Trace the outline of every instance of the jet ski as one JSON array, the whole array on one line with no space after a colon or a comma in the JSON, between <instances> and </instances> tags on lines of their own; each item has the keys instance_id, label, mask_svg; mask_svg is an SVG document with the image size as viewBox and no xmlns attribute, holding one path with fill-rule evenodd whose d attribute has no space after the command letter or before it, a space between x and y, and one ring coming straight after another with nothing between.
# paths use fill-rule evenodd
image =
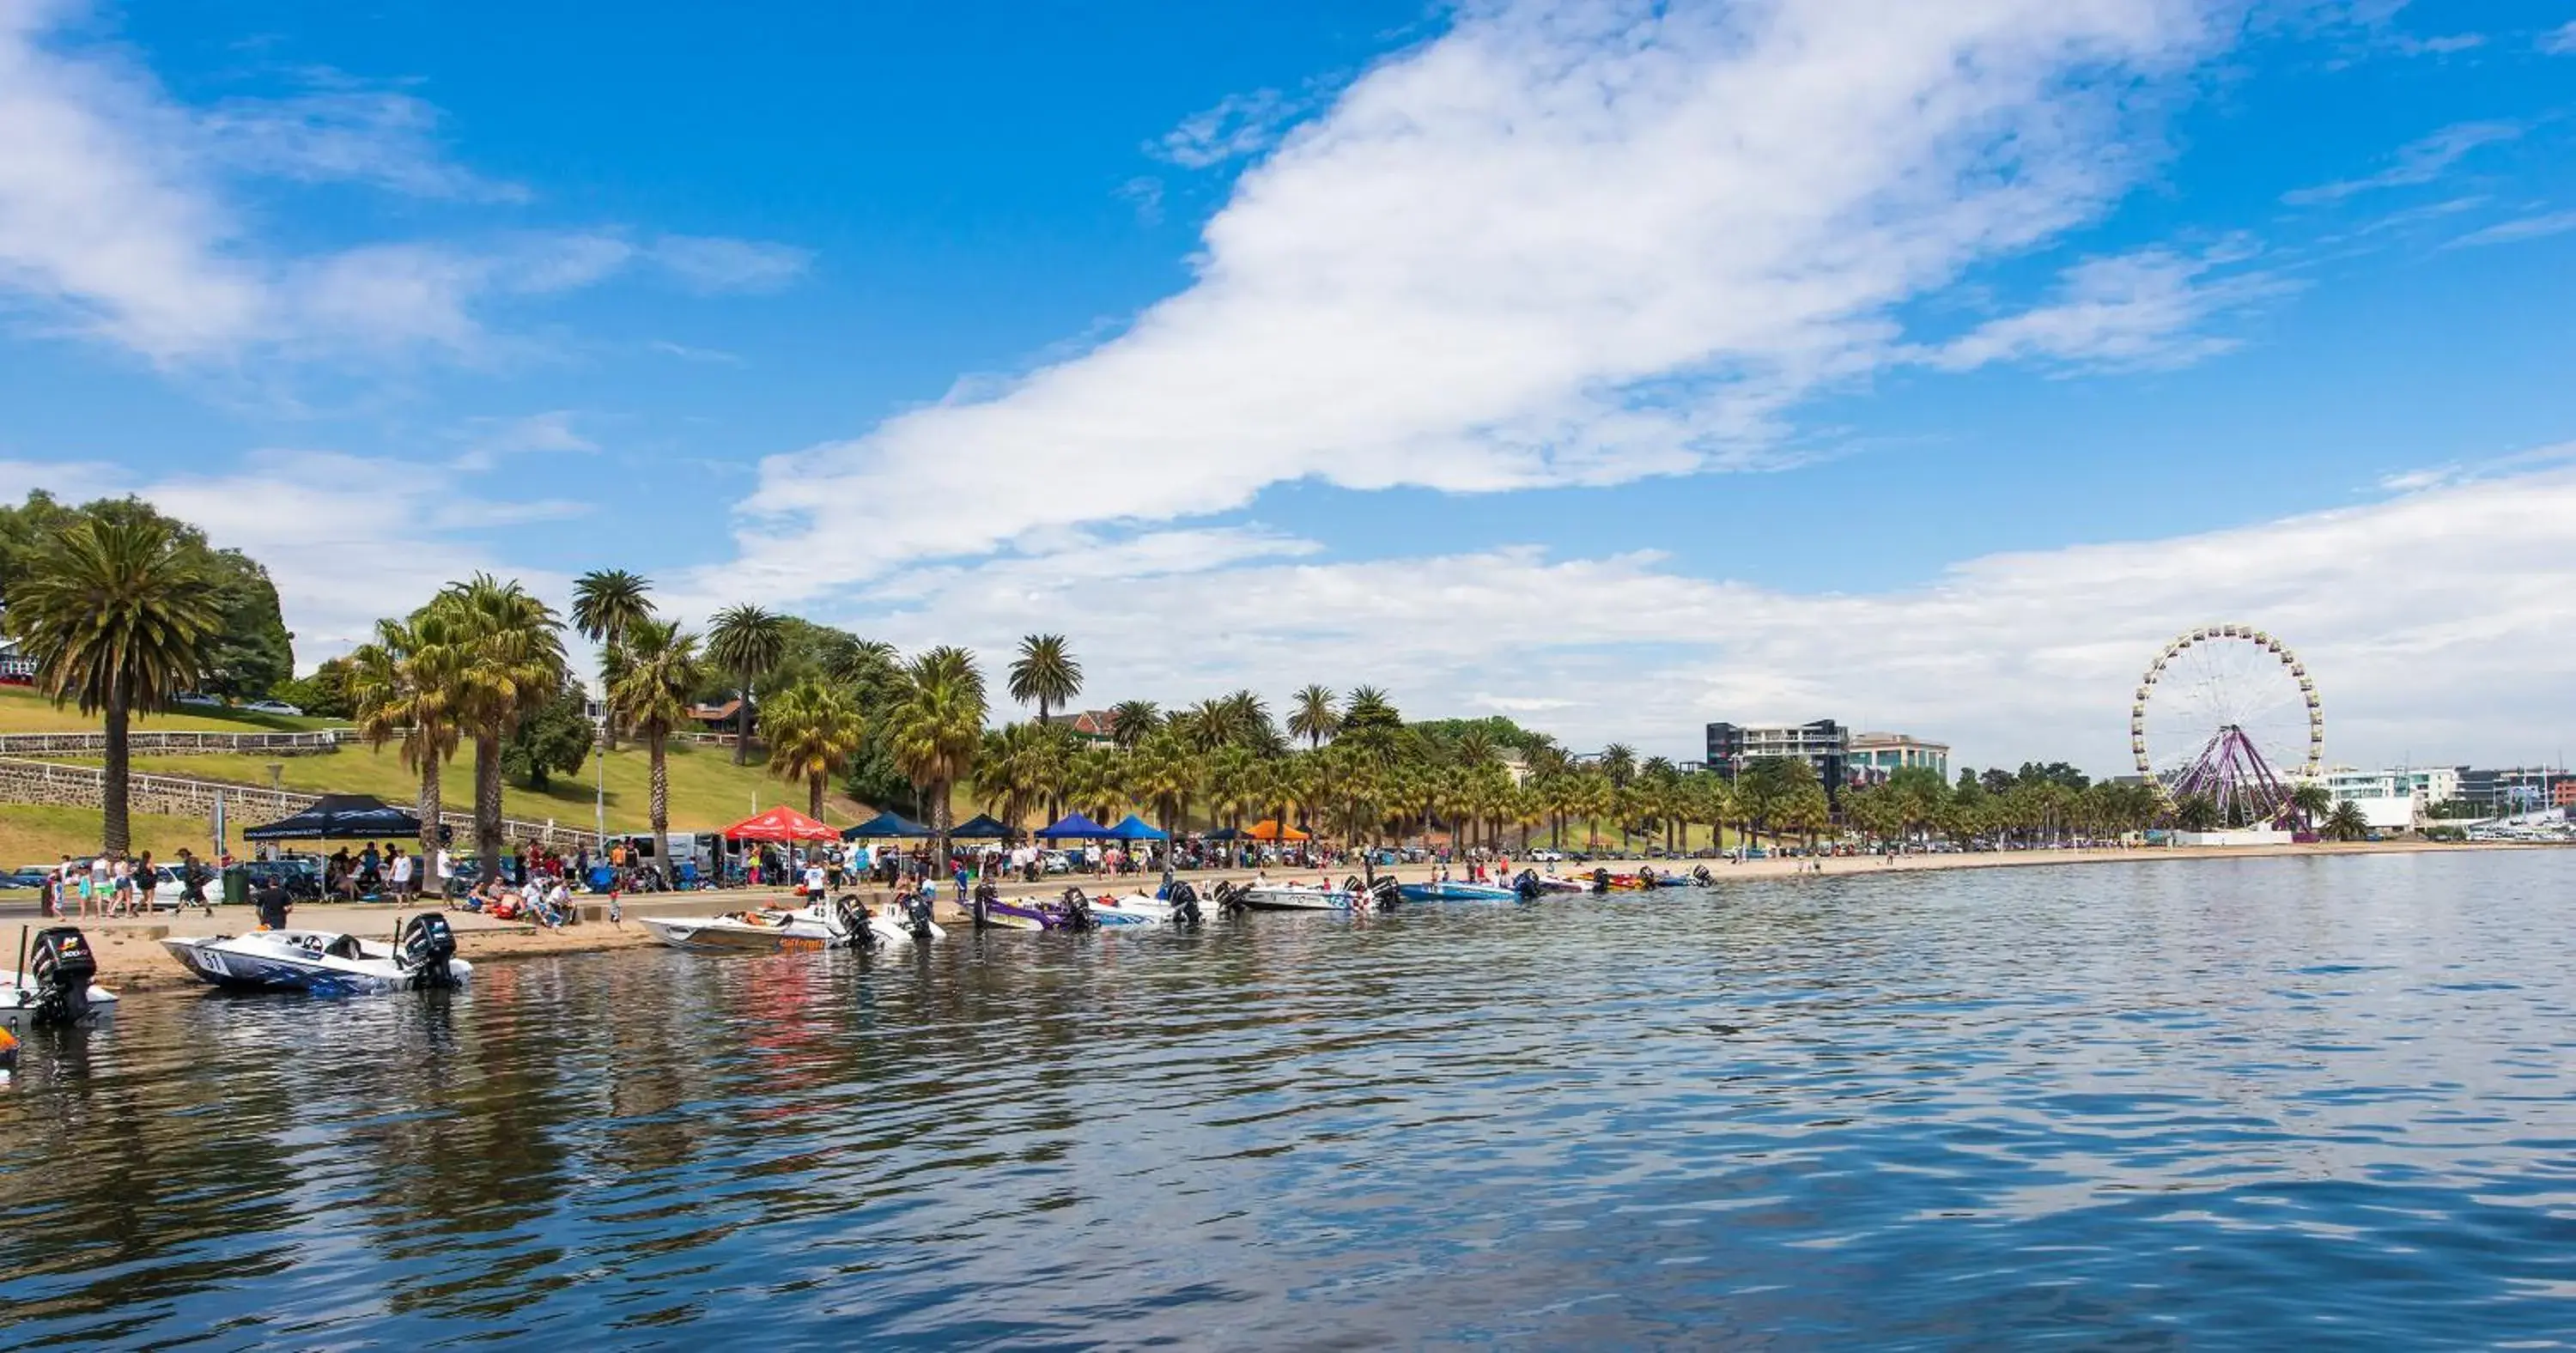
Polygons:
<instances>
[{"instance_id":1,"label":"jet ski","mask_svg":"<svg viewBox=\"0 0 2576 1353\"><path fill-rule=\"evenodd\" d=\"M218 987L241 990L292 991L340 995L465 986L471 978L472 965L456 957L456 938L443 915L422 912L403 923L393 944L362 939L339 932L292 929L252 931L242 935L163 939L162 944L194 975Z\"/></svg>"}]
</instances>

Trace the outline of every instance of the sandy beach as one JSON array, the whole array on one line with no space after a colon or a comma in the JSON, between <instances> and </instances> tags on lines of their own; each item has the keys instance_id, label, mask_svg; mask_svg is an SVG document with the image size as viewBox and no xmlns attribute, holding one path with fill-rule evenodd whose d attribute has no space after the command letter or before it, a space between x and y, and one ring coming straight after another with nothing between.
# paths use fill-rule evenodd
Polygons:
<instances>
[{"instance_id":1,"label":"sandy beach","mask_svg":"<svg viewBox=\"0 0 2576 1353\"><path fill-rule=\"evenodd\" d=\"M1553 867L1568 877L1587 876L1596 868L1624 874L1646 866L1661 872L1686 872L1703 865L1721 882L1965 869L2134 864L2199 859L2564 849L2549 845L2404 841L2308 844L2259 847L2163 847L2045 850L1733 861L1611 858ZM585 901L583 923L556 930L469 913L448 913L463 957L477 963L652 945L655 941L635 917L705 914L769 905L797 905L785 891L765 889L623 898L623 924L608 922L604 901ZM101 983L125 996L201 988L158 941L164 936L236 932L251 923L247 909L219 909L211 920L199 913L132 920L91 920L82 924L101 958ZM371 939L391 939L402 917L415 909L376 904L300 905L290 919L299 928L340 931ZM1005 896L1056 896L1075 879L1058 875L1043 883L1006 885ZM1245 879L1250 871L1207 871L1189 876L1203 890L1219 879ZM1431 866L1407 865L1388 871L1404 882L1421 881L1436 872ZM964 919L945 899L938 910L943 924ZM1084 881L1095 894L1122 886L1106 879ZM890 897L882 890L861 890L873 907ZM1324 871L1287 871L1278 876L1302 879Z\"/></svg>"}]
</instances>

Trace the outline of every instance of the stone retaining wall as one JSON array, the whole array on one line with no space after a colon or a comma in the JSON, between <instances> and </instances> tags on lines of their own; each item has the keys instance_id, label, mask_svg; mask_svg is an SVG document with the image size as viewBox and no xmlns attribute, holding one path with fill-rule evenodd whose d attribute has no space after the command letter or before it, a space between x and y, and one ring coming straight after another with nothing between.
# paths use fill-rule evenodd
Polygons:
<instances>
[{"instance_id":1,"label":"stone retaining wall","mask_svg":"<svg viewBox=\"0 0 2576 1353\"><path fill-rule=\"evenodd\" d=\"M217 794L221 794L229 826L253 827L289 816L318 801L318 795L160 775L138 774L129 776L129 800L131 811L211 820ZM0 757L0 802L98 809L103 806L105 776L102 768L65 765ZM570 848L593 841L591 831L577 827L504 818L504 838ZM453 829L458 842L471 844L473 828L471 813L443 812L440 819Z\"/></svg>"}]
</instances>

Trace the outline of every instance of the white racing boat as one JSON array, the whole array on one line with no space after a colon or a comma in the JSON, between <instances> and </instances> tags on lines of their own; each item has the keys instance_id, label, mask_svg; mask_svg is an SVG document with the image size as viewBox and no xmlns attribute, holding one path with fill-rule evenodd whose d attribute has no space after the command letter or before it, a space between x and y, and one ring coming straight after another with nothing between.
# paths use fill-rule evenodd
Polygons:
<instances>
[{"instance_id":1,"label":"white racing boat","mask_svg":"<svg viewBox=\"0 0 2576 1353\"><path fill-rule=\"evenodd\" d=\"M1340 911L1345 912L1374 910L1399 900L1399 886L1392 877L1381 877L1367 885L1355 877L1346 879L1340 887L1269 881L1257 878L1236 894L1244 907L1259 910Z\"/></svg>"},{"instance_id":2,"label":"white racing boat","mask_svg":"<svg viewBox=\"0 0 2576 1353\"><path fill-rule=\"evenodd\" d=\"M342 995L465 986L470 979L473 966L455 957L456 940L445 918L437 913L420 913L403 923L391 944L335 932L291 929L252 931L242 935L163 939L162 943L189 971L210 984L236 990L289 991Z\"/></svg>"},{"instance_id":3,"label":"white racing boat","mask_svg":"<svg viewBox=\"0 0 2576 1353\"><path fill-rule=\"evenodd\" d=\"M817 951L828 948L882 949L942 939L946 932L930 920L927 899L917 899L902 918L870 913L855 897L845 896L830 904L812 904L800 909L761 909L706 917L638 918L651 934L668 945L693 952L720 953Z\"/></svg>"},{"instance_id":4,"label":"white racing boat","mask_svg":"<svg viewBox=\"0 0 2576 1353\"><path fill-rule=\"evenodd\" d=\"M112 990L96 985L97 960L84 934L74 927L56 926L32 933L32 943L22 935L21 971L0 974L0 1028L15 1032L37 1027L72 1027L98 1024L114 1016L118 998Z\"/></svg>"}]
</instances>

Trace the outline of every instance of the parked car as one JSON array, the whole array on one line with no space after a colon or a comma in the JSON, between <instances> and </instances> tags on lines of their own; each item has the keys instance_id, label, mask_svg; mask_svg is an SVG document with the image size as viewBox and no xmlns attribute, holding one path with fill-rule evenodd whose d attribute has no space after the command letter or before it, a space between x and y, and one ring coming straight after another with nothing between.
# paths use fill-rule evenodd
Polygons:
<instances>
[{"instance_id":1,"label":"parked car","mask_svg":"<svg viewBox=\"0 0 2576 1353\"><path fill-rule=\"evenodd\" d=\"M1564 852L1552 849L1539 849L1529 853L1526 859L1538 863L1563 863L1567 858Z\"/></svg>"},{"instance_id":2,"label":"parked car","mask_svg":"<svg viewBox=\"0 0 2576 1353\"><path fill-rule=\"evenodd\" d=\"M0 872L0 889L38 888L52 875L53 866L27 866Z\"/></svg>"},{"instance_id":3,"label":"parked car","mask_svg":"<svg viewBox=\"0 0 2576 1353\"><path fill-rule=\"evenodd\" d=\"M296 706L275 700L259 700L247 703L242 708L247 711L264 714L294 717L301 717L305 711Z\"/></svg>"},{"instance_id":4,"label":"parked car","mask_svg":"<svg viewBox=\"0 0 2576 1353\"><path fill-rule=\"evenodd\" d=\"M175 703L184 706L207 708L221 708L224 702L218 697L198 692L182 692L175 697Z\"/></svg>"}]
</instances>

